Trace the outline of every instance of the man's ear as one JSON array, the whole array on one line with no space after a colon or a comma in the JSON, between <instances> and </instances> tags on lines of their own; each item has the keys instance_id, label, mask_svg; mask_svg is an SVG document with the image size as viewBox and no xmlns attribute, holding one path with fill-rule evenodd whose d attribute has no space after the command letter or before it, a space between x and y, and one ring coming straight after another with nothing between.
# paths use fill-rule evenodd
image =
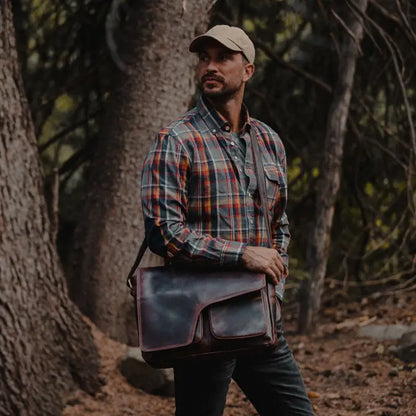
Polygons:
<instances>
[{"instance_id":1,"label":"man's ear","mask_svg":"<svg viewBox=\"0 0 416 416\"><path fill-rule=\"evenodd\" d=\"M246 63L244 67L244 72L243 81L246 82L251 78L254 72L254 64L250 63Z\"/></svg>"}]
</instances>

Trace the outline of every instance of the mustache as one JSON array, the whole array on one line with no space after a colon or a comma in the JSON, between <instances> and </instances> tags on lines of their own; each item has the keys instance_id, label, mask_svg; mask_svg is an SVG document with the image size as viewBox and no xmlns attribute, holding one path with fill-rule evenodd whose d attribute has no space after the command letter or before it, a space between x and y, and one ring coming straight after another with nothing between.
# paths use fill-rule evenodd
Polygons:
<instances>
[{"instance_id":1,"label":"mustache","mask_svg":"<svg viewBox=\"0 0 416 416\"><path fill-rule=\"evenodd\" d=\"M204 75L201 79L202 83L203 82L209 79L210 80L214 80L219 82L223 82L224 81L223 77L213 74L207 73L209 74Z\"/></svg>"}]
</instances>

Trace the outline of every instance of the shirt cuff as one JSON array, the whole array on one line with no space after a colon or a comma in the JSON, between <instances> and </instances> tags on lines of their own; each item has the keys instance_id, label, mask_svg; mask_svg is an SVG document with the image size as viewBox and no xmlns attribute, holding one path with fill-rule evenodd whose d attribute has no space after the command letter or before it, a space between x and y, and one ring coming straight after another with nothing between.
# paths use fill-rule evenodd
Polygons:
<instances>
[{"instance_id":1,"label":"shirt cuff","mask_svg":"<svg viewBox=\"0 0 416 416\"><path fill-rule=\"evenodd\" d=\"M221 259L220 261L222 265L242 265L242 257L244 249L247 244L239 242L231 241L227 241L224 245L223 249L221 253Z\"/></svg>"}]
</instances>

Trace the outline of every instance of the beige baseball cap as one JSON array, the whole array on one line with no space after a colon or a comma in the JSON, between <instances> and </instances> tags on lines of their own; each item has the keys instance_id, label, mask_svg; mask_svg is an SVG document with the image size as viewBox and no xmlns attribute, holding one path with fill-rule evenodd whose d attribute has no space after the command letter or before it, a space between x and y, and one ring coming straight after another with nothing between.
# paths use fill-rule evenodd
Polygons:
<instances>
[{"instance_id":1,"label":"beige baseball cap","mask_svg":"<svg viewBox=\"0 0 416 416\"><path fill-rule=\"evenodd\" d=\"M216 40L227 48L233 51L239 51L245 56L250 63L253 63L255 58L255 49L253 43L245 32L241 28L227 25L216 25L203 34L193 39L189 47L190 52L198 52L202 41L210 38Z\"/></svg>"}]
</instances>

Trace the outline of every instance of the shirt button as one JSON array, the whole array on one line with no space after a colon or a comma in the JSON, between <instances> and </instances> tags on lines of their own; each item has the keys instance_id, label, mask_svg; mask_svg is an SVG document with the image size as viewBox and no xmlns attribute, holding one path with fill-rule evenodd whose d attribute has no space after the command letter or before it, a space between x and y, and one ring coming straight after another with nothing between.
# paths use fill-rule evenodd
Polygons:
<instances>
[{"instance_id":1,"label":"shirt button","mask_svg":"<svg viewBox=\"0 0 416 416\"><path fill-rule=\"evenodd\" d=\"M230 126L226 125L228 126L225 126L225 130L228 131L230 131Z\"/></svg>"},{"instance_id":2,"label":"shirt button","mask_svg":"<svg viewBox=\"0 0 416 416\"><path fill-rule=\"evenodd\" d=\"M251 219L249 220L250 224L253 224L254 223L253 219Z\"/></svg>"},{"instance_id":3,"label":"shirt button","mask_svg":"<svg viewBox=\"0 0 416 416\"><path fill-rule=\"evenodd\" d=\"M215 134L217 131L216 129L213 129L212 132L213 133Z\"/></svg>"},{"instance_id":4,"label":"shirt button","mask_svg":"<svg viewBox=\"0 0 416 416\"><path fill-rule=\"evenodd\" d=\"M236 156L233 157L235 158L233 159L238 160L238 157Z\"/></svg>"},{"instance_id":5,"label":"shirt button","mask_svg":"<svg viewBox=\"0 0 416 416\"><path fill-rule=\"evenodd\" d=\"M232 140L230 143L231 146L234 146L235 144L234 140L233 142Z\"/></svg>"}]
</instances>

